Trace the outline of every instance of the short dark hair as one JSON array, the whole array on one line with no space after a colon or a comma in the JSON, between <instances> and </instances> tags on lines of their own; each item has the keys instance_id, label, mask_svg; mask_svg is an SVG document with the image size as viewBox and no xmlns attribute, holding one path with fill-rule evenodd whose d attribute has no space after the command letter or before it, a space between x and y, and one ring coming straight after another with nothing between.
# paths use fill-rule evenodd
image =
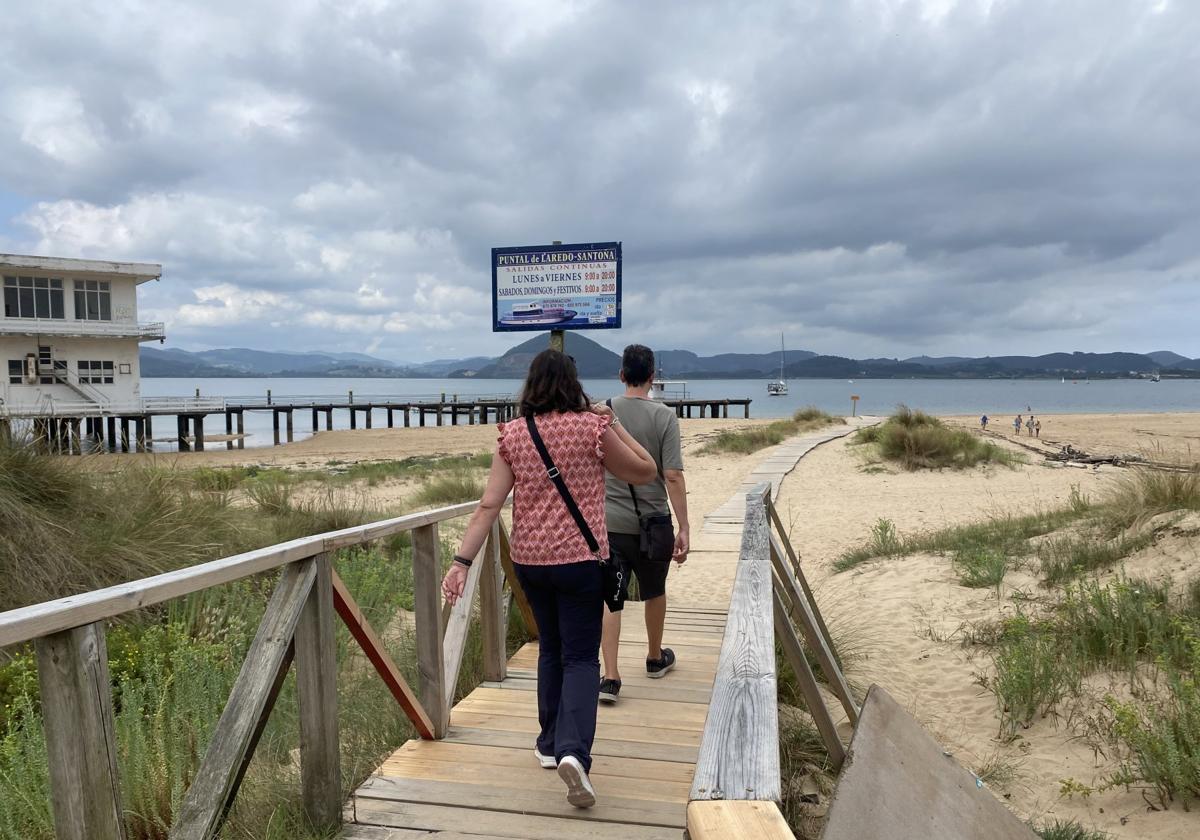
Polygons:
<instances>
[{"instance_id":1,"label":"short dark hair","mask_svg":"<svg viewBox=\"0 0 1200 840\"><path fill-rule=\"evenodd\" d=\"M637 387L645 384L651 380L655 367L654 353L650 348L639 344L632 344L624 348L621 371L623 380L628 385Z\"/></svg>"},{"instance_id":2,"label":"short dark hair","mask_svg":"<svg viewBox=\"0 0 1200 840\"><path fill-rule=\"evenodd\" d=\"M581 412L589 409L590 402L581 385L574 360L560 351L548 349L539 353L532 361L520 397L520 416L532 416L556 411L569 412Z\"/></svg>"}]
</instances>

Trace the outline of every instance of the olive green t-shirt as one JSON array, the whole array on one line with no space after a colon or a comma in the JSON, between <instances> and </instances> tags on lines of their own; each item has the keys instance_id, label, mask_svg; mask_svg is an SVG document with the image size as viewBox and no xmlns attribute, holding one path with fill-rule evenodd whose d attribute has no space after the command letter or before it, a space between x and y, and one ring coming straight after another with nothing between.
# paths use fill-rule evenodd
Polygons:
<instances>
[{"instance_id":1,"label":"olive green t-shirt","mask_svg":"<svg viewBox=\"0 0 1200 840\"><path fill-rule=\"evenodd\" d=\"M664 470L683 470L683 465L678 418L673 409L654 400L620 396L612 399L612 408L626 431L646 449L657 464L659 474L650 483L636 486L635 490L641 515L670 513L664 475ZM639 534L639 525L630 491L630 485L606 472L606 514L608 530L614 533Z\"/></svg>"}]
</instances>

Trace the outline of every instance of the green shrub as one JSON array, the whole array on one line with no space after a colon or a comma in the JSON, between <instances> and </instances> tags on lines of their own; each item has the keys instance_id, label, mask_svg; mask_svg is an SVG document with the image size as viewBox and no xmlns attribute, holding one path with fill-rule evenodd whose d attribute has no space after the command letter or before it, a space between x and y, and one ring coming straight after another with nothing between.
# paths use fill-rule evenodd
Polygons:
<instances>
[{"instance_id":1,"label":"green shrub","mask_svg":"<svg viewBox=\"0 0 1200 840\"><path fill-rule=\"evenodd\" d=\"M1037 547L1037 555L1043 580L1048 585L1059 584L1077 577L1084 572L1110 568L1123 559L1146 547L1154 540L1152 534L1119 537L1111 540L1106 540L1095 534L1065 535L1046 540Z\"/></svg>"},{"instance_id":2,"label":"green shrub","mask_svg":"<svg viewBox=\"0 0 1200 840\"><path fill-rule=\"evenodd\" d=\"M1184 472L1163 471L1136 467L1121 477L1104 504L1106 518L1114 528L1123 529L1129 528L1154 515L1177 511L1200 510L1200 468Z\"/></svg>"},{"instance_id":3,"label":"green shrub","mask_svg":"<svg viewBox=\"0 0 1200 840\"><path fill-rule=\"evenodd\" d=\"M1110 836L1104 832L1085 828L1077 820L1056 821L1034 828L1038 835L1044 840L1109 840Z\"/></svg>"},{"instance_id":4,"label":"green shrub","mask_svg":"<svg viewBox=\"0 0 1200 840\"><path fill-rule=\"evenodd\" d=\"M1192 636L1189 640L1191 652L1190 660L1183 668L1168 668L1166 692L1153 693L1144 701L1122 703L1110 698L1108 704L1113 716L1112 736L1125 749L1129 757L1114 781L1128 783L1139 781L1151 784L1164 808L1172 801L1181 800L1186 808L1191 801L1200 799L1200 688L1195 680L1200 668L1200 637Z\"/></svg>"},{"instance_id":5,"label":"green shrub","mask_svg":"<svg viewBox=\"0 0 1200 840\"><path fill-rule=\"evenodd\" d=\"M1019 727L1029 727L1035 718L1052 712L1073 682L1052 631L1022 614L1007 621L1005 630L993 652L994 675L989 684L999 704L1002 736L1013 737Z\"/></svg>"},{"instance_id":6,"label":"green shrub","mask_svg":"<svg viewBox=\"0 0 1200 840\"><path fill-rule=\"evenodd\" d=\"M1020 460L1018 456L976 436L965 430L947 427L937 418L901 405L894 414L881 424L858 430L854 443L874 445L882 459L898 463L906 469L945 468L962 469L984 463L997 463L1011 466Z\"/></svg>"},{"instance_id":7,"label":"green shrub","mask_svg":"<svg viewBox=\"0 0 1200 840\"><path fill-rule=\"evenodd\" d=\"M833 565L835 571L845 571L871 559L899 556L910 553L908 545L898 536L894 523L890 520L881 518L876 522L866 543L859 547L845 552Z\"/></svg>"},{"instance_id":8,"label":"green shrub","mask_svg":"<svg viewBox=\"0 0 1200 840\"><path fill-rule=\"evenodd\" d=\"M960 583L965 587L974 588L998 587L1002 582L1008 570L1008 559L1004 553L984 547L974 547L957 552L953 562L959 576Z\"/></svg>"},{"instance_id":9,"label":"green shrub","mask_svg":"<svg viewBox=\"0 0 1200 840\"><path fill-rule=\"evenodd\" d=\"M833 416L814 407L807 407L797 411L791 419L777 421L767 425L732 431L722 431L713 439L700 448L699 452L705 454L728 452L739 454L749 454L764 448L780 444L789 437L828 426L846 423L843 418Z\"/></svg>"},{"instance_id":10,"label":"green shrub","mask_svg":"<svg viewBox=\"0 0 1200 840\"><path fill-rule=\"evenodd\" d=\"M413 499L414 503L420 506L439 506L457 504L477 500L482 497L485 485L477 474L463 470L431 478L424 483Z\"/></svg>"}]
</instances>

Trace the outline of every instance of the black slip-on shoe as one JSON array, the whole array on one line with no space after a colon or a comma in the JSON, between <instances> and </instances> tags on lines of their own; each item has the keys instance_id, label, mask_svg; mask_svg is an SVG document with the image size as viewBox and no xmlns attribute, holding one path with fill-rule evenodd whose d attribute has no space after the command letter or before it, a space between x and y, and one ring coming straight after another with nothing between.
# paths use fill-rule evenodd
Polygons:
<instances>
[{"instance_id":1,"label":"black slip-on shoe","mask_svg":"<svg viewBox=\"0 0 1200 840\"><path fill-rule=\"evenodd\" d=\"M646 659L646 664L647 676L654 679L662 678L664 676L675 667L676 659L674 652L670 649L665 647L661 649L661 658L657 660Z\"/></svg>"}]
</instances>

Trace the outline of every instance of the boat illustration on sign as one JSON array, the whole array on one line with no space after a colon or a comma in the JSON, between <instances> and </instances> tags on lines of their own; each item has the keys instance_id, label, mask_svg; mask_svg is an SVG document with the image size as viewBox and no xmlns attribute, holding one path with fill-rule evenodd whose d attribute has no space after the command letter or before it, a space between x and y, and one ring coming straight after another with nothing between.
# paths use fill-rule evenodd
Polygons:
<instances>
[{"instance_id":1,"label":"boat illustration on sign","mask_svg":"<svg viewBox=\"0 0 1200 840\"><path fill-rule=\"evenodd\" d=\"M514 304L509 315L500 318L500 323L506 325L520 325L558 324L576 318L577 312L557 306L545 306L540 303L527 303L525 304Z\"/></svg>"}]
</instances>

